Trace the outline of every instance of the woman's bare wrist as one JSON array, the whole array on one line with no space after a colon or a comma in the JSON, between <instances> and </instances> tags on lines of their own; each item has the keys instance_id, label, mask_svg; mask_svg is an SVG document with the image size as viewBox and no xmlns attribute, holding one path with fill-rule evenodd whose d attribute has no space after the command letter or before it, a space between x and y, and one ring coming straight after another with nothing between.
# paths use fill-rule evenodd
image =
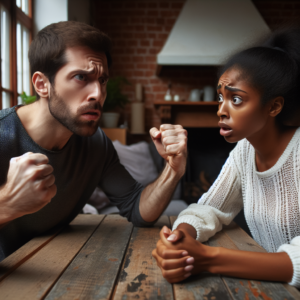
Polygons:
<instances>
[{"instance_id":1,"label":"woman's bare wrist","mask_svg":"<svg viewBox=\"0 0 300 300\"><path fill-rule=\"evenodd\" d=\"M196 239L197 235L196 229L191 225L186 223L182 223L178 225L177 229L186 232L191 236Z\"/></svg>"}]
</instances>

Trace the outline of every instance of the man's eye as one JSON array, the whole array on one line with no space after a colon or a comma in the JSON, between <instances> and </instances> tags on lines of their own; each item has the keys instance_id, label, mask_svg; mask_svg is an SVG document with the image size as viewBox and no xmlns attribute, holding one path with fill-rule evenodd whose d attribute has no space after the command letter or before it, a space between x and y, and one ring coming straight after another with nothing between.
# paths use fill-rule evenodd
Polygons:
<instances>
[{"instance_id":1,"label":"man's eye","mask_svg":"<svg viewBox=\"0 0 300 300\"><path fill-rule=\"evenodd\" d=\"M241 102L242 104L242 99L238 97L233 97L233 103L236 105L240 104Z\"/></svg>"},{"instance_id":2,"label":"man's eye","mask_svg":"<svg viewBox=\"0 0 300 300\"><path fill-rule=\"evenodd\" d=\"M223 97L220 93L219 95L219 99L218 102L220 103L224 101Z\"/></svg>"},{"instance_id":3,"label":"man's eye","mask_svg":"<svg viewBox=\"0 0 300 300\"><path fill-rule=\"evenodd\" d=\"M108 81L108 78L102 77L98 79L100 80L99 81L101 85L106 85Z\"/></svg>"},{"instance_id":4,"label":"man's eye","mask_svg":"<svg viewBox=\"0 0 300 300\"><path fill-rule=\"evenodd\" d=\"M86 76L82 74L78 74L73 77L80 81L85 81L86 80Z\"/></svg>"}]
</instances>

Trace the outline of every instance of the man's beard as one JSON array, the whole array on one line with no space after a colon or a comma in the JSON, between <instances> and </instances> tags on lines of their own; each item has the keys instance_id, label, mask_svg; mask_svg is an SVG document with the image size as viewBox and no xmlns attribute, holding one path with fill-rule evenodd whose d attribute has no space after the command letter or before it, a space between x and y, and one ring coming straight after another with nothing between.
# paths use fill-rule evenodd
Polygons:
<instances>
[{"instance_id":1,"label":"man's beard","mask_svg":"<svg viewBox=\"0 0 300 300\"><path fill-rule=\"evenodd\" d=\"M98 101L93 101L87 104L78 107L76 115L73 115L63 99L56 93L55 89L51 87L51 90L48 104L51 115L65 127L73 133L80 136L90 136L94 134L98 128L100 119L96 121L94 120L89 120L83 121L79 120L80 115L87 111L92 109L95 110L99 110L102 115L102 107Z\"/></svg>"}]
</instances>

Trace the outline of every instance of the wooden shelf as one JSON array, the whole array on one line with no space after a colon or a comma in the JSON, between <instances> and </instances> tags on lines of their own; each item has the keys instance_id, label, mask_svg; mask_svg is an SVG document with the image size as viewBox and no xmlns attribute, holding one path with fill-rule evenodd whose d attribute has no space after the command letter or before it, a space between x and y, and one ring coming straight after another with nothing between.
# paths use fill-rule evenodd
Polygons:
<instances>
[{"instance_id":1,"label":"wooden shelf","mask_svg":"<svg viewBox=\"0 0 300 300\"><path fill-rule=\"evenodd\" d=\"M197 102L187 101L177 101L179 102L173 101L154 101L153 104L156 105L177 105L186 106L184 105L193 106L216 106L220 103L217 101L213 101L207 102L201 101Z\"/></svg>"},{"instance_id":2,"label":"wooden shelf","mask_svg":"<svg viewBox=\"0 0 300 300\"><path fill-rule=\"evenodd\" d=\"M179 124L186 128L191 127L207 128L218 127L218 123L219 119L217 115L219 101L206 102L200 101L199 102L185 101L178 102L172 101L154 101L154 105L157 111L162 123Z\"/></svg>"},{"instance_id":3,"label":"wooden shelf","mask_svg":"<svg viewBox=\"0 0 300 300\"><path fill-rule=\"evenodd\" d=\"M109 139L113 140L111 141L117 140L124 145L126 145L126 135L127 129L125 128L101 128Z\"/></svg>"}]
</instances>

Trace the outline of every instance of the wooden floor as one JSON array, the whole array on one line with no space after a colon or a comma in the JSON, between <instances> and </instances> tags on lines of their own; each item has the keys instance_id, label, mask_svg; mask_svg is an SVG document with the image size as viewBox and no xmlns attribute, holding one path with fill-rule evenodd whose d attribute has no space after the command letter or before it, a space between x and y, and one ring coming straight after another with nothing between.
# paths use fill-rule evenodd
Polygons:
<instances>
[{"instance_id":1,"label":"wooden floor","mask_svg":"<svg viewBox=\"0 0 300 300\"><path fill-rule=\"evenodd\" d=\"M279 299L300 299L300 293L293 287L279 283L254 281L209 274L194 276L179 284L169 284L162 276L151 253L154 248L159 237L159 231L163 225L171 226L176 217L162 216L153 228L136 228L125 219L117 215L79 215L70 225L58 232L36 238L31 241L0 263L0 299L112 299L116 300L141 299L183 300L190 299L216 300L237 299ZM254 240L235 224L230 224L207 243L212 246L222 246L227 248L261 252L264 251Z\"/></svg>"}]
</instances>

